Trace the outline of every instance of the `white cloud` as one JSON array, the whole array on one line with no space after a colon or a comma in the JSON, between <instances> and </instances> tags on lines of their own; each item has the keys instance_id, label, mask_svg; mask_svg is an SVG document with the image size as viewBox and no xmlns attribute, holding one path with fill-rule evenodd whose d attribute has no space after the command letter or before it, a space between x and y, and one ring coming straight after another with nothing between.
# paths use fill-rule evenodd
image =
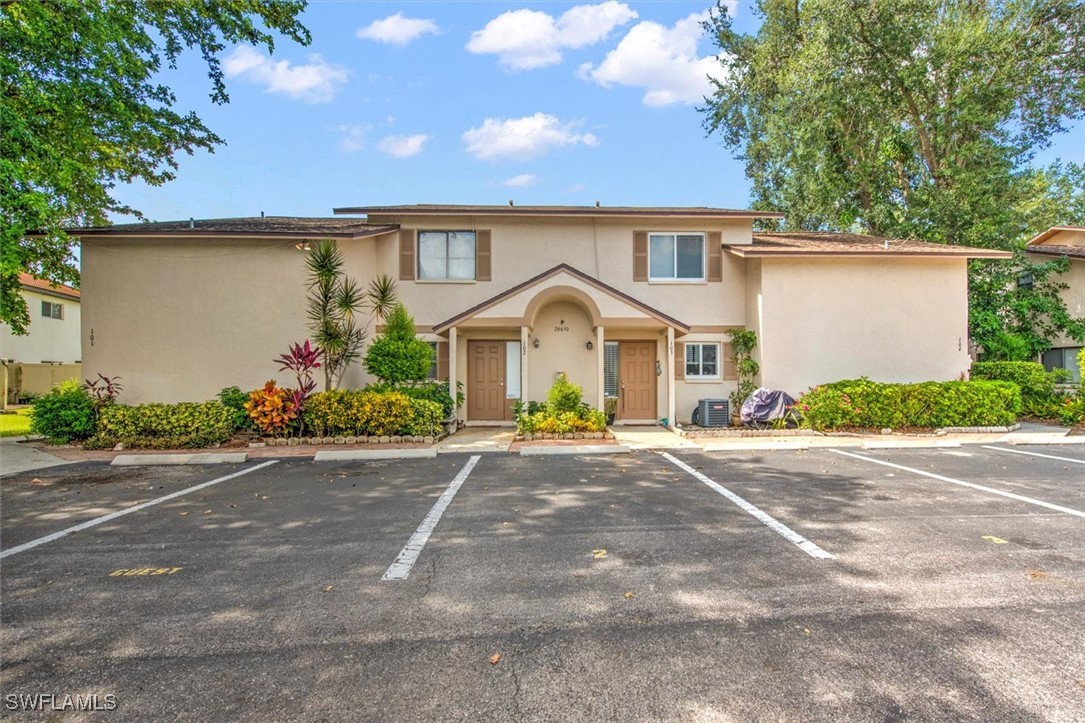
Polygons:
<instances>
[{"instance_id":1,"label":"white cloud","mask_svg":"<svg viewBox=\"0 0 1085 723\"><path fill-rule=\"evenodd\" d=\"M364 146L363 141L364 133L366 129L364 126L356 124L345 124L337 127L336 130L343 135L340 141L340 149L349 153L360 151Z\"/></svg>"},{"instance_id":2,"label":"white cloud","mask_svg":"<svg viewBox=\"0 0 1085 723\"><path fill-rule=\"evenodd\" d=\"M403 158L413 156L422 152L424 145L430 138L427 134L416 134L415 135L403 136L389 135L382 139L378 145L378 149L388 154L398 158Z\"/></svg>"},{"instance_id":3,"label":"white cloud","mask_svg":"<svg viewBox=\"0 0 1085 723\"><path fill-rule=\"evenodd\" d=\"M615 28L626 24L637 17L637 13L624 3L608 0L600 4L574 6L557 18L545 12L523 9L503 13L489 22L482 30L474 31L466 47L473 54L497 54L500 62L508 70L527 70L556 64L562 61L562 50L579 48L602 41Z\"/></svg>"},{"instance_id":4,"label":"white cloud","mask_svg":"<svg viewBox=\"0 0 1085 723\"><path fill-rule=\"evenodd\" d=\"M401 11L384 19L374 21L369 25L356 31L357 37L399 46L404 46L426 33L437 34L439 29L436 23L429 19L417 19L404 17Z\"/></svg>"},{"instance_id":5,"label":"white cloud","mask_svg":"<svg viewBox=\"0 0 1085 723\"><path fill-rule=\"evenodd\" d=\"M643 103L649 106L663 106L677 103L690 104L698 103L713 90L708 77L723 79L724 70L715 55L699 57L697 51L698 40L705 34L701 24L707 17L707 13L698 13L680 20L671 28L649 21L641 22L631 28L615 49L609 52L600 65L583 64L579 70L580 77L608 87L616 84L646 88Z\"/></svg>"},{"instance_id":6,"label":"white cloud","mask_svg":"<svg viewBox=\"0 0 1085 723\"><path fill-rule=\"evenodd\" d=\"M504 158L523 160L542 155L555 148L579 144L598 146L598 139L590 133L578 133L576 129L581 123L573 121L564 122L552 115L539 112L531 116L512 119L486 118L480 127L472 128L462 134L462 140L466 143L468 152L479 159L495 159Z\"/></svg>"},{"instance_id":7,"label":"white cloud","mask_svg":"<svg viewBox=\"0 0 1085 723\"><path fill-rule=\"evenodd\" d=\"M236 77L265 87L266 92L285 94L292 98L311 103L329 102L341 86L346 82L349 74L347 68L326 62L321 56L314 54L309 56L307 64L294 65L288 60L276 61L251 46L239 45L224 60L222 66L226 77Z\"/></svg>"},{"instance_id":8,"label":"white cloud","mask_svg":"<svg viewBox=\"0 0 1085 723\"><path fill-rule=\"evenodd\" d=\"M536 184L537 178L535 174L520 174L502 182L502 185L509 187L526 187Z\"/></svg>"},{"instance_id":9,"label":"white cloud","mask_svg":"<svg viewBox=\"0 0 1085 723\"><path fill-rule=\"evenodd\" d=\"M577 193L585 189L585 184L581 183L577 183L566 189L566 193L571 194Z\"/></svg>"}]
</instances>

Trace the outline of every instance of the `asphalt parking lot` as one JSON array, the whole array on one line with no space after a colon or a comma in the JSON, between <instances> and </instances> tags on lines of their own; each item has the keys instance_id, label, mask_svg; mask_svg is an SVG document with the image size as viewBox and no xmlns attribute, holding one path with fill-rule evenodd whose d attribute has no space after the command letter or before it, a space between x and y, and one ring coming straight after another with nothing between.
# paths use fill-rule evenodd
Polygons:
<instances>
[{"instance_id":1,"label":"asphalt parking lot","mask_svg":"<svg viewBox=\"0 0 1085 723\"><path fill-rule=\"evenodd\" d=\"M80 463L2 479L0 486L0 648L4 715L11 695L115 695L114 718L205 720L1043 720L1080 721L1085 710L1085 447L993 447L936 450L682 453L587 457L443 456L430 460L319 464L299 459L212 467L117 468Z\"/></svg>"}]
</instances>

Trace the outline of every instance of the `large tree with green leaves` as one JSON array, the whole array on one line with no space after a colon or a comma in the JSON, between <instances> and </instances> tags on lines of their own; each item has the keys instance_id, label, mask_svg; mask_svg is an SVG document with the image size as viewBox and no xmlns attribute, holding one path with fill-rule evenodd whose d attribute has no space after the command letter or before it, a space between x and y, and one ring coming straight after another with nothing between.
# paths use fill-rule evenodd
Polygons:
<instances>
[{"instance_id":1,"label":"large tree with green leaves","mask_svg":"<svg viewBox=\"0 0 1085 723\"><path fill-rule=\"evenodd\" d=\"M211 151L223 141L193 113L177 110L175 94L158 79L164 64L172 68L187 50L199 53L207 65L213 103L228 103L219 56L228 43L245 43L273 50L276 33L307 46L311 37L297 17L307 4L304 0L3 0L0 4L0 80L4 85L0 102L0 242L0 319L22 334L30 320L19 290L18 275L21 271L58 282L79 283L67 227L106 224L110 213L140 214L113 197L115 184L140 180L156 187L174 178L179 152Z\"/></svg>"},{"instance_id":2,"label":"large tree with green leaves","mask_svg":"<svg viewBox=\"0 0 1085 723\"><path fill-rule=\"evenodd\" d=\"M1085 0L757 0L756 9L764 21L755 35L738 34L721 3L709 22L726 72L704 107L706 129L719 134L745 164L756 208L785 209L790 227L850 230L948 243L1019 249L1027 237L1051 224L1081 221L1085 174L1080 166L1031 167L1036 151L1085 114ZM1043 348L1052 329L1039 319L1059 302L1051 293L1056 276L1038 270L1032 287L1010 295L994 292L1002 281L1031 273L1021 255L1014 263L972 265L973 293L973 341L993 347L1002 320L1010 319L1028 354ZM1061 331L1085 337L1085 324L1058 312L1047 319ZM1035 293L1045 295L1044 303L1007 305Z\"/></svg>"}]
</instances>

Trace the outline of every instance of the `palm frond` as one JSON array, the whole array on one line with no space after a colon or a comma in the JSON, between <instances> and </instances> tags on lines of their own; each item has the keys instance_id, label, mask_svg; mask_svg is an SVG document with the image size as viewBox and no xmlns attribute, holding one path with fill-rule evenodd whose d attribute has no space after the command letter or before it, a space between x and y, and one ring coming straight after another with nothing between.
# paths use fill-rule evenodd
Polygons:
<instances>
[{"instance_id":1,"label":"palm frond","mask_svg":"<svg viewBox=\"0 0 1085 723\"><path fill-rule=\"evenodd\" d=\"M374 315L379 320L383 320L398 302L398 294L395 280L386 274L382 274L371 281L366 293L366 300Z\"/></svg>"}]
</instances>

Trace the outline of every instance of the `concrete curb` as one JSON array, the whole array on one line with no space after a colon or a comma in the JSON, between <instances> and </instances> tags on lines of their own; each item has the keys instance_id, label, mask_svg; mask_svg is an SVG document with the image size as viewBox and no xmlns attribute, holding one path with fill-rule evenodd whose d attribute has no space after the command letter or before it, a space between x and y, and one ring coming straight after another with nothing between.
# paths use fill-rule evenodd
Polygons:
<instances>
[{"instance_id":1,"label":"concrete curb","mask_svg":"<svg viewBox=\"0 0 1085 723\"><path fill-rule=\"evenodd\" d=\"M1085 436L1045 435L1047 434L1011 434L998 441L1012 446L1025 445L1085 445Z\"/></svg>"},{"instance_id":2,"label":"concrete curb","mask_svg":"<svg viewBox=\"0 0 1085 723\"><path fill-rule=\"evenodd\" d=\"M222 464L245 463L249 457L246 452L238 453L208 453L174 454L117 455L111 462L111 466L134 466Z\"/></svg>"},{"instance_id":3,"label":"concrete curb","mask_svg":"<svg viewBox=\"0 0 1085 723\"><path fill-rule=\"evenodd\" d=\"M474 448L466 445L460 448L448 446L444 447L439 446L435 448L437 453L442 455L449 454L485 454L508 453L508 448L511 444L505 445L504 447L494 446L485 447L481 446Z\"/></svg>"},{"instance_id":4,"label":"concrete curb","mask_svg":"<svg viewBox=\"0 0 1085 723\"><path fill-rule=\"evenodd\" d=\"M318 451L314 458L314 462L340 461L365 461L411 459L432 459L437 457L437 451L434 447L422 449L356 450L344 450L340 451L326 450Z\"/></svg>"},{"instance_id":5,"label":"concrete curb","mask_svg":"<svg viewBox=\"0 0 1085 723\"><path fill-rule=\"evenodd\" d=\"M572 446L525 446L520 448L519 453L522 456L573 455L628 454L631 450L627 445L574 445Z\"/></svg>"},{"instance_id":6,"label":"concrete curb","mask_svg":"<svg viewBox=\"0 0 1085 723\"><path fill-rule=\"evenodd\" d=\"M961 448L960 442L947 440L889 440L885 441L865 441L862 445L862 449L873 450L914 449Z\"/></svg>"}]
</instances>

